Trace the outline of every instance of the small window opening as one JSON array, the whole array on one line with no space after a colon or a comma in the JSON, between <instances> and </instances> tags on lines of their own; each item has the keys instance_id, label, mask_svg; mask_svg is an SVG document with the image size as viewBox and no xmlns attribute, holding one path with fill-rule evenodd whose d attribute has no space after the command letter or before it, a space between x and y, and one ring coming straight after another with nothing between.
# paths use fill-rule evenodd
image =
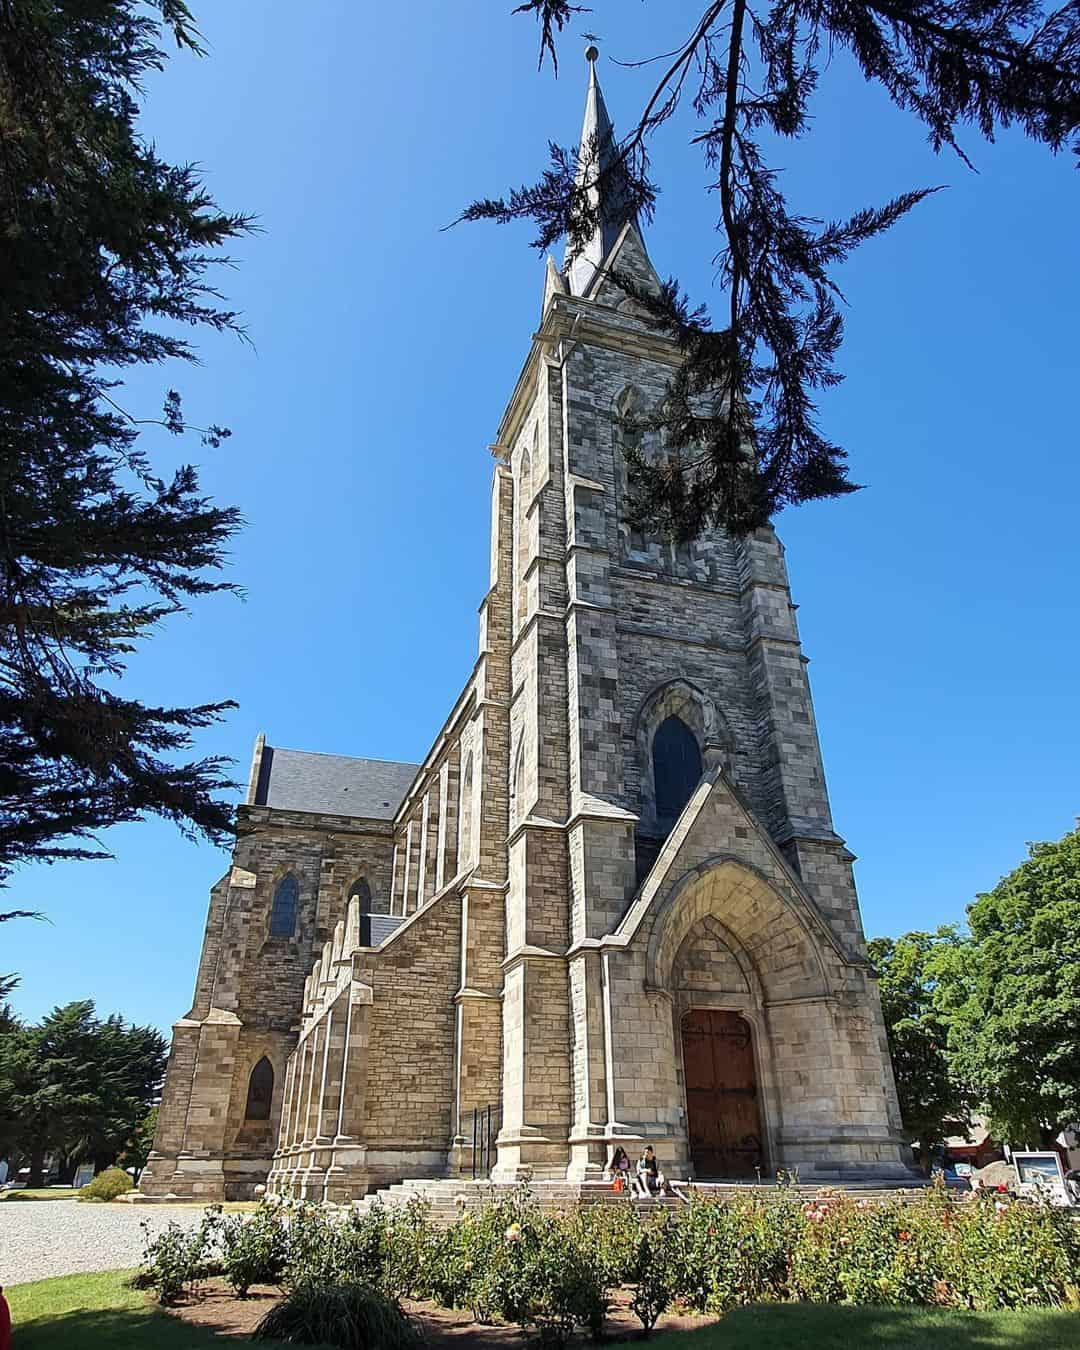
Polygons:
<instances>
[{"instance_id":1,"label":"small window opening","mask_svg":"<svg viewBox=\"0 0 1080 1350\"><path fill-rule=\"evenodd\" d=\"M299 885L295 876L289 873L279 883L275 891L270 919L270 935L274 937L292 937L295 931L299 897Z\"/></svg>"},{"instance_id":2,"label":"small window opening","mask_svg":"<svg viewBox=\"0 0 1080 1350\"><path fill-rule=\"evenodd\" d=\"M269 1060L264 1055L255 1066L250 1074L245 1114L245 1120L267 1121L270 1117L274 1085L274 1070Z\"/></svg>"}]
</instances>

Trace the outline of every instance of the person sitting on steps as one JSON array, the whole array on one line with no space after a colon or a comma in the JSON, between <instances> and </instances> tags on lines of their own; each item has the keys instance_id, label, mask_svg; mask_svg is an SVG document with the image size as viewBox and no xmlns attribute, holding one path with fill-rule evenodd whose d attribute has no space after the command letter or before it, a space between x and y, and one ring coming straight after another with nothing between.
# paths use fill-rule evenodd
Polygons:
<instances>
[{"instance_id":1,"label":"person sitting on steps","mask_svg":"<svg viewBox=\"0 0 1080 1350\"><path fill-rule=\"evenodd\" d=\"M665 1176L660 1172L658 1162L652 1146L646 1146L636 1165L636 1185L638 1194L647 1198L653 1195L665 1194L669 1187Z\"/></svg>"},{"instance_id":2,"label":"person sitting on steps","mask_svg":"<svg viewBox=\"0 0 1080 1350\"><path fill-rule=\"evenodd\" d=\"M607 1168L607 1177L615 1183L615 1189L622 1192L630 1189L630 1160L625 1150L620 1146L615 1149Z\"/></svg>"}]
</instances>

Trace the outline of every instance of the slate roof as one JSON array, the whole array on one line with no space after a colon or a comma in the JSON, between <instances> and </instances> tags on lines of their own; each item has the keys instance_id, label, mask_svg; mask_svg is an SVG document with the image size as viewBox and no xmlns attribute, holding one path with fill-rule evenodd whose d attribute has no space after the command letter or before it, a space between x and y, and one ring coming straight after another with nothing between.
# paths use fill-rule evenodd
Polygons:
<instances>
[{"instance_id":1,"label":"slate roof","mask_svg":"<svg viewBox=\"0 0 1080 1350\"><path fill-rule=\"evenodd\" d=\"M342 815L382 820L392 820L417 772L418 765L277 748L264 745L253 804L290 811Z\"/></svg>"}]
</instances>

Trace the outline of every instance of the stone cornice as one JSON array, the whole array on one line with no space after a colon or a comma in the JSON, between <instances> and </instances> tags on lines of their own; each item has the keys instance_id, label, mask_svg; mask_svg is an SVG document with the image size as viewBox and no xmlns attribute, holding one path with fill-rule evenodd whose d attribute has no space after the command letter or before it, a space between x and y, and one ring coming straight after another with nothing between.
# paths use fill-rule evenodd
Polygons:
<instances>
[{"instance_id":1,"label":"stone cornice","mask_svg":"<svg viewBox=\"0 0 1080 1350\"><path fill-rule=\"evenodd\" d=\"M530 944L525 944L507 955L502 964L502 968L505 973L509 973L520 965L532 962L545 961L566 962L566 954Z\"/></svg>"}]
</instances>

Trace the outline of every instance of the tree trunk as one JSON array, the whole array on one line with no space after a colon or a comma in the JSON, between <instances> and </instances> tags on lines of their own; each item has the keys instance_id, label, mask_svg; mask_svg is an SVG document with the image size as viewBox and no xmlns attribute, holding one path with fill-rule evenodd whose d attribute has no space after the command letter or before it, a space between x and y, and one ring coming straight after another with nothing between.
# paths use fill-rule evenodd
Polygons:
<instances>
[{"instance_id":1,"label":"tree trunk","mask_svg":"<svg viewBox=\"0 0 1080 1350\"><path fill-rule=\"evenodd\" d=\"M29 1168L29 1175L27 1183L28 1188L40 1188L44 1186L44 1167L45 1151L43 1146L36 1146L30 1151Z\"/></svg>"}]
</instances>

